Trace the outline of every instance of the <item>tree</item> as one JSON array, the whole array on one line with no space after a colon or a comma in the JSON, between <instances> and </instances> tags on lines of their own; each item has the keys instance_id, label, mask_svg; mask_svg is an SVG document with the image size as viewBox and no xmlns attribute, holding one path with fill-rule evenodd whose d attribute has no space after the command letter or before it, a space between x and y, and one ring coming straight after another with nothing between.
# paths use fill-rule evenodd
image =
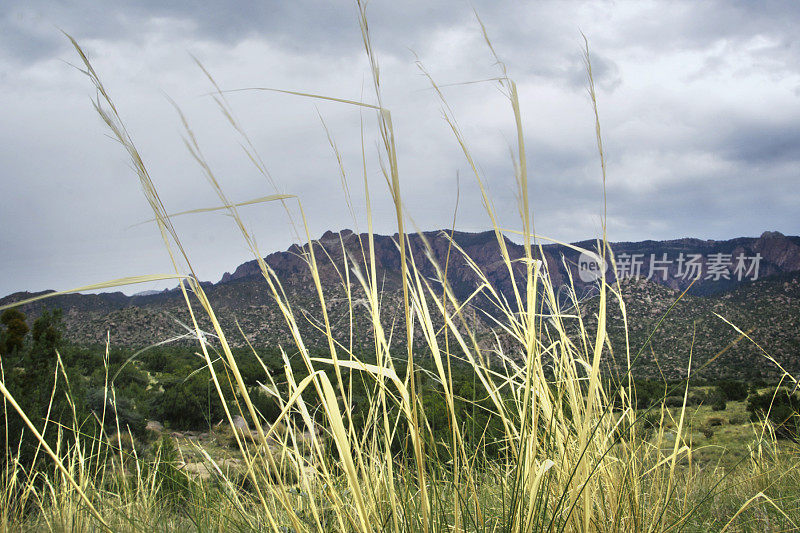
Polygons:
<instances>
[{"instance_id":1,"label":"tree","mask_svg":"<svg viewBox=\"0 0 800 533\"><path fill-rule=\"evenodd\" d=\"M62 332L61 310L43 312L34 323L30 333L30 342L20 344L18 339L12 339L13 352L15 356L13 368L5 368L6 385L26 415L40 431L45 424L59 423L68 427L72 425L72 408L67 397L67 391L63 379L59 378L56 394L52 394L56 384L57 352L61 344ZM4 445L7 441L9 450L20 450L20 463L30 465L38 444L31 436L22 420L12 408L7 406L8 424L4 427L0 426L0 435ZM82 396L74 387L79 386L80 379L70 380L73 387L72 397L78 410L82 409ZM58 432L51 428L46 435L48 441L54 445ZM9 321L13 327L22 313L8 315L4 312L3 317L9 316ZM4 338L7 342L9 326L4 322L7 326ZM16 324L12 331L21 332L21 328Z\"/></svg>"},{"instance_id":2,"label":"tree","mask_svg":"<svg viewBox=\"0 0 800 533\"><path fill-rule=\"evenodd\" d=\"M33 342L32 350L36 356L47 358L55 358L55 352L61 346L63 334L62 312L59 308L52 311L46 310L34 322L31 333Z\"/></svg>"},{"instance_id":3,"label":"tree","mask_svg":"<svg viewBox=\"0 0 800 533\"><path fill-rule=\"evenodd\" d=\"M4 325L4 330L0 335L0 355L11 355L22 350L24 344L24 340L29 330L25 320L25 314L16 309L7 309L0 317L0 324Z\"/></svg>"},{"instance_id":4,"label":"tree","mask_svg":"<svg viewBox=\"0 0 800 533\"><path fill-rule=\"evenodd\" d=\"M50 396L56 381L57 350L61 347L63 322L61 310L57 309L53 311L46 310L34 321L31 333L32 344L22 360L26 379L32 399L36 403L32 406L40 419L45 416Z\"/></svg>"}]
</instances>

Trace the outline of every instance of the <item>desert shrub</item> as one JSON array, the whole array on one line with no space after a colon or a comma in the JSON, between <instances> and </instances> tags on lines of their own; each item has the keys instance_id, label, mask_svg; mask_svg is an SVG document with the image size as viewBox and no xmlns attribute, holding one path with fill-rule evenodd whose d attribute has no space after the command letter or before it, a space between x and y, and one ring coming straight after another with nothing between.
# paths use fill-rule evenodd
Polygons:
<instances>
[{"instance_id":1,"label":"desert shrub","mask_svg":"<svg viewBox=\"0 0 800 533\"><path fill-rule=\"evenodd\" d=\"M645 440L649 439L653 436L660 426L661 422L661 414L653 410L642 416L636 421L637 427L637 433Z\"/></svg>"},{"instance_id":2,"label":"desert shrub","mask_svg":"<svg viewBox=\"0 0 800 533\"><path fill-rule=\"evenodd\" d=\"M164 392L154 398L150 412L153 417L177 429L196 429L209 426L224 417L224 410L213 384L209 380L207 371L202 371L183 379L173 376L166 376L162 382Z\"/></svg>"},{"instance_id":3,"label":"desert shrub","mask_svg":"<svg viewBox=\"0 0 800 533\"><path fill-rule=\"evenodd\" d=\"M251 399L254 406L261 415L266 421L274 421L280 415L281 409L275 398L258 388L250 390Z\"/></svg>"},{"instance_id":4,"label":"desert shrub","mask_svg":"<svg viewBox=\"0 0 800 533\"><path fill-rule=\"evenodd\" d=\"M61 347L60 352L65 365L82 375L90 378L87 388L102 384L104 375L104 367L103 363L105 347L81 346L69 344ZM96 373L97 379L91 379Z\"/></svg>"},{"instance_id":5,"label":"desert shrub","mask_svg":"<svg viewBox=\"0 0 800 533\"><path fill-rule=\"evenodd\" d=\"M664 403L666 407L674 408L678 408L683 406L684 401L683 396L668 396Z\"/></svg>"},{"instance_id":6,"label":"desert shrub","mask_svg":"<svg viewBox=\"0 0 800 533\"><path fill-rule=\"evenodd\" d=\"M169 360L168 356L164 350L154 348L144 352L140 357L145 369L151 372L163 372L167 367Z\"/></svg>"},{"instance_id":7,"label":"desert shrub","mask_svg":"<svg viewBox=\"0 0 800 533\"><path fill-rule=\"evenodd\" d=\"M713 411L721 411L725 410L727 406L726 401L726 395L724 391L719 387L714 387L708 395L707 402L710 403Z\"/></svg>"},{"instance_id":8,"label":"desert shrub","mask_svg":"<svg viewBox=\"0 0 800 533\"><path fill-rule=\"evenodd\" d=\"M651 380L640 380L636 379L634 383L636 395L636 402L637 409L645 409L650 407L655 404L659 403L664 399L665 389L665 384L663 381Z\"/></svg>"},{"instance_id":9,"label":"desert shrub","mask_svg":"<svg viewBox=\"0 0 800 533\"><path fill-rule=\"evenodd\" d=\"M252 354L245 353L237 357L237 366L242 377L245 383L248 387L254 387L258 385L258 382L263 382L265 378L264 371L261 365Z\"/></svg>"},{"instance_id":10,"label":"desert shrub","mask_svg":"<svg viewBox=\"0 0 800 533\"><path fill-rule=\"evenodd\" d=\"M692 406L697 406L702 404L706 402L708 398L707 394L704 391L698 390L696 391L690 391L687 397L687 405Z\"/></svg>"},{"instance_id":11,"label":"desert shrub","mask_svg":"<svg viewBox=\"0 0 800 533\"><path fill-rule=\"evenodd\" d=\"M797 440L800 427L800 397L796 394L791 394L785 389L779 389L776 394L766 392L751 395L748 399L747 407L751 420L758 421L767 418L774 428L776 437Z\"/></svg>"},{"instance_id":12,"label":"desert shrub","mask_svg":"<svg viewBox=\"0 0 800 533\"><path fill-rule=\"evenodd\" d=\"M114 432L107 436L106 441L109 446L116 451L121 451L127 453L132 452L135 448L135 442L131 434L122 430L120 433Z\"/></svg>"},{"instance_id":13,"label":"desert shrub","mask_svg":"<svg viewBox=\"0 0 800 533\"><path fill-rule=\"evenodd\" d=\"M726 380L717 382L717 386L726 401L742 401L746 399L748 395L748 384L744 382L731 380Z\"/></svg>"},{"instance_id":14,"label":"desert shrub","mask_svg":"<svg viewBox=\"0 0 800 533\"><path fill-rule=\"evenodd\" d=\"M121 430L128 430L135 435L140 436L144 434L146 423L144 416L138 411L134 401L119 393L113 394L112 391L97 387L89 390L86 395L86 407L99 419L104 420L107 432L116 431L117 421Z\"/></svg>"}]
</instances>

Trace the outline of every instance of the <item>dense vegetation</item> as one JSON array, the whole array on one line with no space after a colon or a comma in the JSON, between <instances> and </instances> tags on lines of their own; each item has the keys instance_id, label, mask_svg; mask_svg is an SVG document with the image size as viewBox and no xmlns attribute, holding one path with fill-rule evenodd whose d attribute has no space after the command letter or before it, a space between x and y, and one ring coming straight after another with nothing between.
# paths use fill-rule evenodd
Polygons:
<instances>
[{"instance_id":1,"label":"dense vegetation","mask_svg":"<svg viewBox=\"0 0 800 533\"><path fill-rule=\"evenodd\" d=\"M53 360L57 349L70 385L70 397L76 408L78 418L101 419L104 409L117 414L108 418L106 432L113 433L118 423L136 437L143 438L146 420L156 420L175 430L207 430L226 418L222 401L215 390L204 360L193 350L184 346L161 345L142 350L76 346L62 343L63 332L59 321L60 311L44 313L34 324L32 334L15 335L21 328L8 327L0 331L0 342L13 343L14 349L4 353L3 362L7 386L34 420L44 420L54 382ZM279 348L233 349L235 361L253 402L264 422L269 423L279 416L281 409L275 398L265 392L265 384L280 391L288 389L286 362L293 380L301 381L308 376L308 369L297 354L287 354L285 359ZM497 456L501 431L500 423L491 413L490 401L480 395L476 375L470 364L454 359L451 373L457 417L465 422L465 437L476 446L481 445L490 456ZM450 431L446 403L436 378L433 360L422 358L416 368L417 386L434 441L445 440ZM356 427L363 427L369 411L369 383L358 370L342 369L343 378L348 384L353 419ZM58 388L49 418L66 426L70 424L73 415L66 402L65 390ZM12 414L11 447L15 448L21 428L20 418ZM237 393L229 380L224 389L226 402L231 403L237 400ZM213 367L218 374L227 375L226 363L218 357ZM406 374L406 361L396 356L395 370L402 375ZM359 361L375 365L374 356L358 354ZM24 321L24 315L12 309L3 316L13 316ZM330 380L336 379L333 367L325 370ZM398 436L394 449L399 450L403 444ZM315 412L320 406L310 403L309 408ZM317 349L311 352L322 356L325 351ZM108 392L112 388L114 395L113 403Z\"/></svg>"},{"instance_id":2,"label":"dense vegetation","mask_svg":"<svg viewBox=\"0 0 800 533\"><path fill-rule=\"evenodd\" d=\"M196 351L184 346L160 345L141 350L123 348L87 347L64 344L60 310L46 312L35 321L29 334L23 313L9 309L0 318L0 345L6 385L31 418L38 421L48 418L64 426L71 424L74 406L76 418L91 421L101 420L104 411L116 413L114 417L108 417L105 432L114 434L117 424L137 438L144 440L146 420L155 420L174 430L206 431L226 418L222 400L216 392L204 360ZM632 381L637 410L647 411L663 403L668 407L709 405L715 411L725 411L727 402L746 401L753 421L769 417L781 438L794 438L800 401L786 390L759 392L767 383L706 379L692 379L685 399L686 380L636 379ZM276 398L265 391L271 386L279 391L288 389L287 374L298 382L308 377L308 370L299 354L285 354L278 348L232 349L240 375L263 422L269 424L280 415L281 408ZM464 437L471 446L481 446L485 458L497 458L503 429L500 420L492 414L491 401L481 393L477 375L472 366L454 356L451 361L450 374L456 417L464 423ZM447 403L436 376L435 363L429 356L416 361L415 378L422 409L433 443L446 442L451 431ZM344 368L341 373L348 387L355 428L363 428L368 417L370 385L359 370ZM23 423L12 412L8 428L10 447L16 449ZM616 376L606 376L606 389L616 392L611 405L623 406ZM225 402L232 403L242 400L229 378L224 384ZM218 356L213 367L218 374L230 376L224 360ZM406 360L395 355L394 367L401 376L406 374ZM375 364L374 354L356 353L355 359L367 364ZM35 447L35 438L22 441L26 457ZM68 383L69 387L54 387L58 372ZM392 449L399 452L403 444L398 436ZM331 381L336 379L334 368L325 371ZM315 349L311 356L324 356L324 349ZM315 412L320 408L312 399L309 408ZM61 363L57 369L52 364L57 360Z\"/></svg>"}]
</instances>

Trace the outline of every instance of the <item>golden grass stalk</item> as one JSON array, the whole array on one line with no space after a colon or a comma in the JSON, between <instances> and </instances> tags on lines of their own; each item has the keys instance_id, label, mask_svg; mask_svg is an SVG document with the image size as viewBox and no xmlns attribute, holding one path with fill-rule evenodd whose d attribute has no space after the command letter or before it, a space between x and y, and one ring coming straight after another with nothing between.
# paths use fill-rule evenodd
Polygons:
<instances>
[{"instance_id":1,"label":"golden grass stalk","mask_svg":"<svg viewBox=\"0 0 800 533\"><path fill-rule=\"evenodd\" d=\"M510 283L510 292L496 288L454 238L455 214L444 265L439 264L427 238L419 232L424 257L415 257L409 240L392 116L382 101L378 62L371 43L365 3L358 1L359 24L370 67L376 104L297 91L262 88L304 98L322 99L374 112L382 144L379 162L395 211L402 297L401 349L405 352L405 376L395 366L396 326L387 319L376 260L369 182L362 123L362 171L367 213L367 243L358 237L359 258L341 241L341 258L314 244L301 200L280 192L220 88L205 68L218 107L241 137L246 156L276 191L246 202L231 203L202 151L200 141L176 105L188 150L219 199L219 206L170 214L161 201L155 185L110 96L79 44L71 39L98 94L94 107L130 157L171 260L174 274L121 279L78 289L83 290L161 279L178 279L201 353L230 425L239 413L256 429L253 441L233 431L252 492L241 494L237 483L204 448L198 449L220 482L216 490L203 483L192 484L193 523L203 519L222 531L235 516L243 529L276 531L549 531L667 531L686 527L697 508L689 505L688 494L696 489L691 463L692 445L686 425L687 380L673 443L665 438L665 420L673 415L662 406L655 407L661 421L652 439L641 436L632 372L642 350L632 356L630 346L613 347L607 334L608 306L618 305L626 329L627 316L620 286L600 279L594 327L582 318L582 303L571 286L566 303L552 281L534 224L519 95L479 19L485 40L502 72L493 80L508 98L517 134L513 154L521 229L502 228L478 167L441 87L419 62L441 104L443 114L477 183ZM251 251L291 339L291 346L281 346L287 388L280 390L264 362L265 390L277 398L281 411L276 421L265 421L255 407L225 332L171 221L174 216L226 210ZM133 464L136 476L121 479L118 493L103 492L103 484L116 478L99 458L98 443L79 436L80 421L73 415L75 443L67 445L60 427L57 450L50 447L1 381L3 400L18 412L59 473L46 479L41 492L14 467L4 472L2 503L22 486L25 497L36 499L47 526L54 530L59 507L65 514L57 522L79 530L92 529L81 517L75 501L81 501L102 528L133 530L157 514L160 482L134 450L131 457L122 452L121 428L117 428L119 464ZM293 228L309 244L302 249L321 316L296 309L291 295L265 260L239 214L239 207L279 201L291 218L288 202L296 201L301 219ZM349 343L336 336L326 304L333 287L324 287L318 249L327 253L348 302ZM428 372L444 402L450 440L437 444L418 382L425 356L434 368ZM478 439L467 435L457 405L466 403L498 420L500 458L486 459L488 427ZM606 164L588 46L585 55L604 193L603 232L595 254L614 263L607 241L605 195ZM365 299L365 317L375 340L367 361L354 348L355 294ZM465 300L458 298L447 277L451 261L460 261L474 271L479 285ZM467 364L475 376L476 397L460 399L453 386L453 364ZM354 375L369 382L365 428L356 425L352 407ZM479 305L494 329L488 343L471 325L466 312ZM625 350L623 375L603 374L613 348ZM347 177L338 149L323 120L352 215ZM759 500L778 505L761 491L743 504L723 527L728 527ZM523 240L523 257L513 260L505 236L516 234ZM308 374L300 380L293 374L287 351L296 351ZM306 321L323 337L323 346L312 346L304 334ZM198 325L200 312L211 322L215 347ZM434 267L434 282L423 274L422 260ZM20 519L0 511L2 527ZM225 388L235 391L235 402L225 402ZM310 445L303 445L302 431L311 432ZM225 364L222 370L213 363L212 352ZM114 406L115 389L107 387ZM394 451L400 441L405 451Z\"/></svg>"}]
</instances>

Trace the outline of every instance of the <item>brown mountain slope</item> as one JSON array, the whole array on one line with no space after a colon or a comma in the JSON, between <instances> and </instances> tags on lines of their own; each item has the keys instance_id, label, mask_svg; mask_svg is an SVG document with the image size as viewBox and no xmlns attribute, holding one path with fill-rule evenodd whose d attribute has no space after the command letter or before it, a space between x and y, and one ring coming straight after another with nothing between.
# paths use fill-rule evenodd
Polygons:
<instances>
[{"instance_id":1,"label":"brown mountain slope","mask_svg":"<svg viewBox=\"0 0 800 533\"><path fill-rule=\"evenodd\" d=\"M694 331L694 361L701 364L738 337L734 330L714 315L715 311L751 333L752 338L792 368L800 368L797 352L797 277L791 273L800 271L800 238L767 232L758 238L740 238L727 241L702 241L695 239L612 244L616 260L638 265L638 273L647 278L653 260L672 260L656 264L651 282L626 280L623 293L629 312L629 332L634 352L641 347L658 318L691 281L681 273L680 257L699 256L701 279L663 324L641 357L645 374L657 374L660 370L672 377L686 371ZM21 307L33 319L45 306L64 309L68 340L81 344L104 343L108 333L115 345L143 346L186 333L189 320L181 292L175 290L130 297L120 293L62 296ZM340 343L368 348L372 343L370 322L362 290L355 278L354 269L365 273L368 262L368 237L345 230L340 233L326 232L314 245L334 334ZM204 287L233 345L245 345L239 327L256 346L291 342L289 331L254 260L241 265L216 284L204 283ZM316 329L323 317L302 248L296 245L284 252L275 252L266 258L293 304L302 332L312 342L322 339ZM398 328L394 343L403 343L398 248L393 237L375 235L375 255L384 323ZM495 286L513 302L511 279L493 232L475 233L455 232L454 241ZM564 284L571 273L578 294L591 294L592 283L581 281L578 252L564 246L543 245L536 255L545 259L555 285ZM705 371L729 376L772 372L752 343L739 342ZM447 278L459 298L467 298L478 284L479 277L456 249L452 248ZM436 269L428 258L422 235L410 235L408 248L422 274L430 281L436 277ZM452 243L442 231L423 234L431 248L431 256L442 266ZM733 257L759 257L758 281L738 281ZM471 327L481 336L490 336L490 321L481 319L480 310L469 310ZM625 355L619 321L612 321L609 328L616 357ZM352 317L344 288L345 256L350 273L353 309ZM523 257L523 247L506 239L507 250L512 260ZM728 266L713 274L713 256L730 257ZM28 293L16 293L0 300L0 305L32 296ZM774 278L787 275L786 288ZM576 244L587 249L595 245L589 241ZM516 261L517 274L521 274L522 264ZM486 307L486 301L477 300L476 305ZM209 331L208 322L200 322Z\"/></svg>"},{"instance_id":2,"label":"brown mountain slope","mask_svg":"<svg viewBox=\"0 0 800 533\"><path fill-rule=\"evenodd\" d=\"M636 376L678 378L685 377L690 366L690 354L692 372L707 378L772 378L781 376L782 371L768 356L792 373L800 373L800 271L771 277L743 285L731 291L708 297L686 295L667 313L681 293L642 279L623 281L622 293L627 312L629 345L632 358L641 351L640 361L636 365ZM621 364L626 359L625 338L618 302L613 298L608 306L611 316L608 329L615 358ZM588 301L585 310L587 321L592 324L597 305L595 301ZM741 335L733 326L737 327L750 337L740 339ZM658 328L658 321L666 315Z\"/></svg>"}]
</instances>

